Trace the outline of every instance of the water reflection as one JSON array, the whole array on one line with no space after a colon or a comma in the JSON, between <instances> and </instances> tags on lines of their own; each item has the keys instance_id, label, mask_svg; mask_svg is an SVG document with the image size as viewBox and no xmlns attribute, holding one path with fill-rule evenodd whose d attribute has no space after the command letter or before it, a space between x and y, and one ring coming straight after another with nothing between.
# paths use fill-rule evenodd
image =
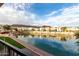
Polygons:
<instances>
[{"instance_id":1,"label":"water reflection","mask_svg":"<svg viewBox=\"0 0 79 59\"><path fill-rule=\"evenodd\" d=\"M28 35L29 38L46 38L50 39L48 38L54 39L54 38L58 40L64 41L72 39L76 39L75 36L64 35L54 36L49 35L45 34L46 35ZM23 35L18 35L15 37L20 37L18 36L23 37L28 37Z\"/></svg>"},{"instance_id":2,"label":"water reflection","mask_svg":"<svg viewBox=\"0 0 79 59\"><path fill-rule=\"evenodd\" d=\"M41 36L32 36L30 35L25 37L23 36L18 36L18 38L24 41L29 44L31 44L45 51L54 55L55 55L61 56L60 55L64 56L62 55L67 56L79 55L79 41L78 43L79 40L77 39L74 38L76 37L64 37L61 41L61 37L60 36L58 40L58 37L44 36L39 35ZM64 41L62 40L65 39Z\"/></svg>"}]
</instances>

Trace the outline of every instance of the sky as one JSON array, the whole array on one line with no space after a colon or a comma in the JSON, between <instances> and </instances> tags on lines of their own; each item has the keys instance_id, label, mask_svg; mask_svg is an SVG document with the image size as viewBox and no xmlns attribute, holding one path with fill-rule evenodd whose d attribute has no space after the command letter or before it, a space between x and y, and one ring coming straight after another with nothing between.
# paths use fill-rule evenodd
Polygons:
<instances>
[{"instance_id":1,"label":"sky","mask_svg":"<svg viewBox=\"0 0 79 59\"><path fill-rule=\"evenodd\" d=\"M3 5L0 9L0 24L19 24L30 25L34 25L39 26L37 25L42 26L42 25L55 26L79 26L79 4L77 3L7 3L3 4Z\"/></svg>"}]
</instances>

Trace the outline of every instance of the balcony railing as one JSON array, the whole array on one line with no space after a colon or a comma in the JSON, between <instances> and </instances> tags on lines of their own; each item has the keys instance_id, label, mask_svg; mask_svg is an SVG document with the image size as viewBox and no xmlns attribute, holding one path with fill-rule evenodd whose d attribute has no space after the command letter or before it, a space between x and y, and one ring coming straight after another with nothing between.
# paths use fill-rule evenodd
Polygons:
<instances>
[{"instance_id":1,"label":"balcony railing","mask_svg":"<svg viewBox=\"0 0 79 59\"><path fill-rule=\"evenodd\" d=\"M24 46L25 47L21 49L14 46L6 42L4 41L6 40L2 41L4 40L0 40L0 52L0 56L50 56L52 55L48 53L32 45L28 44L21 40L19 40L12 36L0 35L0 36L9 37L11 38L20 44ZM1 48L2 46L3 48L2 50Z\"/></svg>"},{"instance_id":2,"label":"balcony railing","mask_svg":"<svg viewBox=\"0 0 79 59\"><path fill-rule=\"evenodd\" d=\"M13 46L2 40L0 40L0 56L26 56L31 55L29 53L25 53L20 49Z\"/></svg>"}]
</instances>

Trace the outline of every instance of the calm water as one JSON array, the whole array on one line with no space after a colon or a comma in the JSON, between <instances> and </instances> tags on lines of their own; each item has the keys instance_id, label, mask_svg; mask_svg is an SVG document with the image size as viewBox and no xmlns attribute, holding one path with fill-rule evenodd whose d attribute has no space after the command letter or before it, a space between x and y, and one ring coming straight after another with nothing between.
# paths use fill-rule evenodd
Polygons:
<instances>
[{"instance_id":1,"label":"calm water","mask_svg":"<svg viewBox=\"0 0 79 59\"><path fill-rule=\"evenodd\" d=\"M38 37L23 37L19 36L18 38L24 41L29 44L32 44L33 46L37 46L36 47L41 49L51 54L59 56L72 56L79 55L79 44L77 43L75 43L79 40L77 39L78 40L72 39L66 41L62 41L55 38L46 38L40 37L42 38Z\"/></svg>"}]
</instances>

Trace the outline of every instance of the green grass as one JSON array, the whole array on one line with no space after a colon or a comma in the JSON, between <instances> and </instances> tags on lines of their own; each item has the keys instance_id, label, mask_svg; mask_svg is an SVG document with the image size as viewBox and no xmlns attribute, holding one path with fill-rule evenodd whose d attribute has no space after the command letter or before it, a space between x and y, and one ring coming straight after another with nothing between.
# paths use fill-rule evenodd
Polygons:
<instances>
[{"instance_id":1,"label":"green grass","mask_svg":"<svg viewBox=\"0 0 79 59\"><path fill-rule=\"evenodd\" d=\"M2 40L6 40L4 41L16 47L21 49L25 47L14 40L8 37L5 37L1 36L0 39Z\"/></svg>"}]
</instances>

